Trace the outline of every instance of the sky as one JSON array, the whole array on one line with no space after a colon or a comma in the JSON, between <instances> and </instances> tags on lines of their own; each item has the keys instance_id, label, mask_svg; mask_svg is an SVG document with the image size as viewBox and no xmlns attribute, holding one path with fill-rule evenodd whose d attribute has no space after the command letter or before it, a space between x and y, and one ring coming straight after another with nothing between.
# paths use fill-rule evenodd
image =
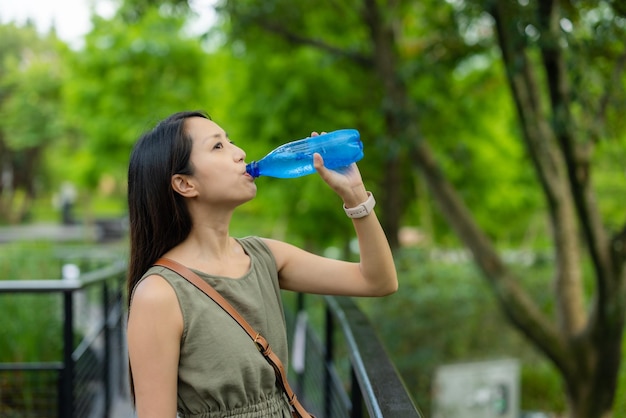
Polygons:
<instances>
[{"instance_id":1,"label":"sky","mask_svg":"<svg viewBox=\"0 0 626 418\"><path fill-rule=\"evenodd\" d=\"M13 22L21 26L29 18L34 21L35 25L40 32L45 33L55 24L58 37L73 46L80 46L84 35L91 30L90 16L92 7L97 14L104 17L111 17L115 10L115 2L110 0L0 0L0 23ZM193 0L189 2L194 10L199 13L199 17L191 24L191 30L205 28L213 22L215 18L212 7L216 0Z\"/></svg>"}]
</instances>

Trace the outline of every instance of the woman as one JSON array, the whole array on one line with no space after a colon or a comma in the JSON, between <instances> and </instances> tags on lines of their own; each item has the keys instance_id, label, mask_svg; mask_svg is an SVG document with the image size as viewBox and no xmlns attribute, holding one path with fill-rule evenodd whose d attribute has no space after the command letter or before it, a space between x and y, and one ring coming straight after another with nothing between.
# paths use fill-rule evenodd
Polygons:
<instances>
[{"instance_id":1,"label":"woman","mask_svg":"<svg viewBox=\"0 0 626 418\"><path fill-rule=\"evenodd\" d=\"M314 163L320 176L343 200L344 208L357 208L353 221L360 248L360 263L353 263L324 258L276 240L253 237L240 239L229 236L229 225L234 209L256 196L256 186L252 177L246 173L245 152L231 142L222 128L201 112L180 112L169 117L139 139L131 155L128 176L128 193L130 224L129 313L127 334L132 385L138 417L217 417L290 417L290 407L277 385L274 371L234 320L197 289L173 272L153 265L158 258L167 257L193 270L225 297L256 330L263 334L285 365L287 357L287 340L279 289L321 294L364 296L383 296L397 291L397 278L390 248L374 212L360 205L364 202L374 203L364 186L356 164L341 172L325 169L321 156L315 154Z\"/></svg>"}]
</instances>

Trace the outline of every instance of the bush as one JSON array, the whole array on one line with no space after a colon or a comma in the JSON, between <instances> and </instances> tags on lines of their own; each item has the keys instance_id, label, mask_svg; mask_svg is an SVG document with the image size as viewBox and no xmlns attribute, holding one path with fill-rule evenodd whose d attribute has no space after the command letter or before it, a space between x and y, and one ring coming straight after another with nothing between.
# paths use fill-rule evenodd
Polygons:
<instances>
[{"instance_id":1,"label":"bush","mask_svg":"<svg viewBox=\"0 0 626 418\"><path fill-rule=\"evenodd\" d=\"M0 315L3 319L0 331L0 363L59 362L62 358L62 295L38 293L24 294L6 293L0 295ZM55 408L57 397L57 372L8 371L0 373L0 415L8 417L22 417L47 415ZM60 264L54 261L52 244L4 244L0 258L0 280L16 280L59 279Z\"/></svg>"},{"instance_id":2,"label":"bush","mask_svg":"<svg viewBox=\"0 0 626 418\"><path fill-rule=\"evenodd\" d=\"M550 363L542 356L506 321L489 286L471 261L464 261L457 256L454 262L432 261L427 253L412 250L396 253L396 261L401 285L397 294L381 299L360 299L359 303L370 318L417 403L427 416L431 416L431 383L437 366L453 363L510 358L518 358L521 366L521 409L526 410L539 410L557 412L564 410L565 400L559 376ZM533 283L525 283L539 294L544 293L541 303L544 309L551 310L544 292L551 275L547 265L539 265L523 276Z\"/></svg>"}]
</instances>

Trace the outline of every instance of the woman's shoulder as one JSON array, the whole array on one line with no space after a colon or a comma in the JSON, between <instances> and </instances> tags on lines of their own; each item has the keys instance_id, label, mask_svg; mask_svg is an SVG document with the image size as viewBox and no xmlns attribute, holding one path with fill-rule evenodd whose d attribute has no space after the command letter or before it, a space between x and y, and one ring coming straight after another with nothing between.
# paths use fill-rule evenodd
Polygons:
<instances>
[{"instance_id":1,"label":"woman's shoulder","mask_svg":"<svg viewBox=\"0 0 626 418\"><path fill-rule=\"evenodd\" d=\"M246 248L254 248L258 249L262 251L271 252L276 248L280 248L284 246L290 247L291 245L277 239L258 236L247 236L242 238L234 238L239 242Z\"/></svg>"},{"instance_id":2,"label":"woman's shoulder","mask_svg":"<svg viewBox=\"0 0 626 418\"><path fill-rule=\"evenodd\" d=\"M165 328L170 328L176 332L176 336L182 334L183 330L183 315L174 289L163 277L157 274L147 274L136 286L133 293L129 308L129 324L143 324L142 327L149 323L157 324ZM132 327L128 329L136 329L136 327Z\"/></svg>"},{"instance_id":3,"label":"woman's shoulder","mask_svg":"<svg viewBox=\"0 0 626 418\"><path fill-rule=\"evenodd\" d=\"M273 257L273 252L269 244L268 239L257 236L248 236L241 238L235 238L242 246L247 253L267 254Z\"/></svg>"},{"instance_id":4,"label":"woman's shoulder","mask_svg":"<svg viewBox=\"0 0 626 418\"><path fill-rule=\"evenodd\" d=\"M237 238L237 240L248 254L256 257L262 260L265 265L271 266L272 270L275 270L279 267L276 259L276 251L273 244L274 240L269 239L256 236L249 236L242 238Z\"/></svg>"},{"instance_id":5,"label":"woman's shoulder","mask_svg":"<svg viewBox=\"0 0 626 418\"><path fill-rule=\"evenodd\" d=\"M161 275L154 273L147 273L138 283L134 288L131 299L131 307L137 304L146 305L157 307L171 304L174 301L176 301L176 295L174 290L170 283Z\"/></svg>"}]
</instances>

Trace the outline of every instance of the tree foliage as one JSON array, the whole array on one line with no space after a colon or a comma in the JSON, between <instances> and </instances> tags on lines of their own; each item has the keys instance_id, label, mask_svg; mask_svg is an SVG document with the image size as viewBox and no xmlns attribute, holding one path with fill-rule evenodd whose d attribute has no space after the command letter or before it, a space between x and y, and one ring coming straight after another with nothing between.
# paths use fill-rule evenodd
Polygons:
<instances>
[{"instance_id":1,"label":"tree foliage","mask_svg":"<svg viewBox=\"0 0 626 418\"><path fill-rule=\"evenodd\" d=\"M531 2L427 2L363 0L340 10L335 2L317 4L315 16L306 13L308 2L288 3L280 1L223 1L223 9L235 24L231 35L251 49L261 43L254 28L255 43L250 41L244 28L255 27L267 33L267 39L279 46L277 38L292 47L274 51L292 54L294 45L315 49L346 64L354 75L362 73L373 84L360 87L373 94L368 102L378 106L384 134L381 141L386 156L381 184L384 191L383 222L393 244L407 200L402 192L405 165L411 164L422 174L443 217L472 254L512 324L553 362L562 375L572 417L609 416L615 394L624 319L624 252L626 236L623 214L615 231L608 230L603 214L599 212L597 192L591 179L593 150L609 131L623 136L622 126L609 115L623 104L624 88L614 89L615 82L623 87L624 21L613 3L588 4L551 1ZM515 113L504 125L505 129L492 131L496 146L492 153L512 165L523 162L534 171L516 169L512 177L490 165L483 177L484 190L500 191L496 182L505 179L507 188L516 184L533 185L525 201L545 210L555 261L554 279L555 319L544 314L499 253L486 222L470 210L491 202L486 196L473 200L462 184L470 175L472 187L481 182L472 163L488 156L488 143L477 144L475 149L456 138L449 140L430 126L432 122L441 131L445 121L428 111L437 108L437 98L448 105L446 116L462 114L464 108L451 101L453 81L470 80L467 69L500 87L492 97L500 96L506 91ZM585 295L583 284L584 262L589 259L595 286L590 295ZM455 179L449 165L462 161L463 179ZM520 140L517 146L510 146L501 138L508 128L509 136ZM472 121L494 116L486 105ZM348 26L356 36L336 39ZM473 145L477 133L489 133L487 128L468 135ZM330 23L322 25L307 24L320 18ZM322 26L337 28L334 32L319 30Z\"/></svg>"},{"instance_id":2,"label":"tree foliage","mask_svg":"<svg viewBox=\"0 0 626 418\"><path fill-rule=\"evenodd\" d=\"M195 40L185 38L182 33L184 18L175 13L169 14L150 8L137 22L127 22L118 15L110 19L94 18L94 29L86 38L86 47L78 53L72 53L67 57L73 80L64 86L65 114L75 134L73 141L77 157L82 163L83 170L75 176L87 186L94 188L104 173L108 173L119 180L124 178L130 148L139 135L168 114L181 109L199 109L203 107L210 92L206 91L206 80L210 75L201 45Z\"/></svg>"},{"instance_id":3,"label":"tree foliage","mask_svg":"<svg viewBox=\"0 0 626 418\"><path fill-rule=\"evenodd\" d=\"M43 154L62 133L62 123L59 110L60 94L62 79L59 53L61 46L53 33L43 37L39 36L31 25L19 28L13 24L0 25L0 112L2 116L0 122L0 220L13 222L26 220L33 200L37 194L37 187L46 186L46 181Z\"/></svg>"},{"instance_id":4,"label":"tree foliage","mask_svg":"<svg viewBox=\"0 0 626 418\"><path fill-rule=\"evenodd\" d=\"M624 321L625 216L620 198L626 191L623 168L626 134L622 115L625 105L625 16L620 1L520 1L300 0L219 0L219 25L203 36L190 37L184 25L190 14L185 1L124 0L115 16L107 20L94 16L94 27L81 50L70 50L36 34L32 28L0 27L0 107L3 113L0 130L2 204L7 208L7 196L19 186L3 173L38 173L42 182L69 177L90 192L107 176L115 179L122 191L130 148L140 133L169 113L184 109L205 109L247 153L247 160L257 159L279 144L306 136L312 131L358 128L365 145L365 159L358 165L379 203L378 212L392 244L397 247L400 226L417 225L438 245L466 245L509 322L529 340L561 374L571 417L609 416L614 398ZM314 176L289 181L259 178L259 197L241 209L235 228L290 239L312 248L347 244L351 226L336 208L342 203ZM500 249L506 247L551 250L553 257L551 284L545 280L540 295L528 289L524 274L507 263ZM22 186L25 195L35 190L35 174ZM32 171L15 169L28 160ZM540 298L551 295L551 310Z\"/></svg>"}]
</instances>

